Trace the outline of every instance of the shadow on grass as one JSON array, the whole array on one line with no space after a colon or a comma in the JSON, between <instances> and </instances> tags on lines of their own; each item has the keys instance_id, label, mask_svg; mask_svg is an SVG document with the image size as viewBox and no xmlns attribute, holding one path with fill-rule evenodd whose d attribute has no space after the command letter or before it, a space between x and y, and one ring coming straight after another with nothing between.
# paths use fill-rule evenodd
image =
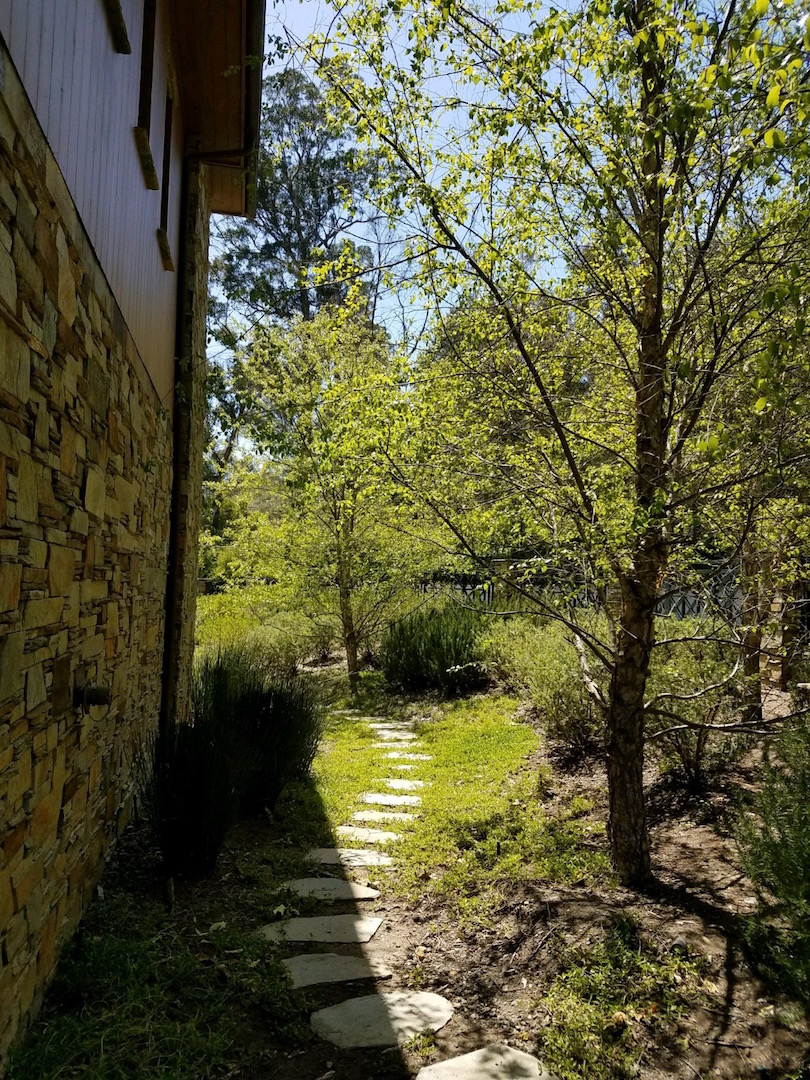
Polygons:
<instances>
[{"instance_id":1,"label":"shadow on grass","mask_svg":"<svg viewBox=\"0 0 810 1080\"><path fill-rule=\"evenodd\" d=\"M296 1076L296 1080L315 1080L331 1070L333 1080L397 1080L408 1075L399 1047L343 1050L314 1036L308 1020L312 1012L376 990L374 979L294 989L283 961L296 953L334 953L361 957L362 944L267 941L256 931L291 917L338 914L358 917L363 904L350 899L332 902L294 895L285 881L326 875L339 880L363 880L365 871L338 863L322 867L305 858L310 847L335 848L335 834L314 779L290 784L273 815L241 822L232 829L214 872L201 880L176 880L173 909L166 908L158 853L145 826L131 827L121 840L80 929L65 949L39 1018L12 1057L6 1080L66 1080L200 1080L229 1077L235 1080Z\"/></svg>"}]
</instances>

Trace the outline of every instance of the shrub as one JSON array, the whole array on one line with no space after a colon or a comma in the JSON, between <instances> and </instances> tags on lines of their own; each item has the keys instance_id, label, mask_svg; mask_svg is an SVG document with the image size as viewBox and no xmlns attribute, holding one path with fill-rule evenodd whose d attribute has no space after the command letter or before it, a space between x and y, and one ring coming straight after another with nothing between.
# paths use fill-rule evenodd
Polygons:
<instances>
[{"instance_id":1,"label":"shrub","mask_svg":"<svg viewBox=\"0 0 810 1080\"><path fill-rule=\"evenodd\" d=\"M212 869L230 826L236 817L238 802L227 730L196 721L192 723L173 723L151 741L144 750L138 763L139 785L146 815L151 822L169 877L179 873L202 874Z\"/></svg>"},{"instance_id":2,"label":"shrub","mask_svg":"<svg viewBox=\"0 0 810 1080\"><path fill-rule=\"evenodd\" d=\"M706 725L732 722L740 703L742 676L731 678L739 653L738 647L727 640L728 632L724 626L713 627L696 619L661 620L658 625L659 644L654 648L647 694L649 700L659 694L676 695L662 699L660 706L675 713L692 726L680 728L676 716L650 717L649 733L668 732L658 738L664 768L676 767L690 787L703 786L712 771L737 758L750 743L750 737L740 733L720 733ZM690 699L691 695L712 686L717 688ZM669 643L665 642L667 637L680 639Z\"/></svg>"},{"instance_id":3,"label":"shrub","mask_svg":"<svg viewBox=\"0 0 810 1080\"><path fill-rule=\"evenodd\" d=\"M279 679L263 650L256 645L236 645L202 654L195 664L192 686L192 722L172 724L152 741L138 761L142 797L170 873L203 873L212 869L229 827L239 813L273 808L286 782L307 775L320 741L320 714L311 687L297 679Z\"/></svg>"},{"instance_id":4,"label":"shrub","mask_svg":"<svg viewBox=\"0 0 810 1080\"><path fill-rule=\"evenodd\" d=\"M484 675L477 643L481 620L479 613L449 603L445 608L416 611L391 626L383 639L380 660L388 683L413 691L435 689L449 696L463 693L482 683Z\"/></svg>"},{"instance_id":5,"label":"shrub","mask_svg":"<svg viewBox=\"0 0 810 1080\"><path fill-rule=\"evenodd\" d=\"M737 832L743 867L755 882L762 897L759 916L748 925L747 939L757 966L780 986L806 1003L810 1003L810 725L805 722L782 731L777 742L778 766L768 762L764 767L763 783L750 811L740 815Z\"/></svg>"},{"instance_id":6,"label":"shrub","mask_svg":"<svg viewBox=\"0 0 810 1080\"><path fill-rule=\"evenodd\" d=\"M594 749L602 738L603 718L599 709L592 700L583 683L577 651L566 628L557 622L539 622L528 617L490 621L482 639L482 647L488 669L513 690L527 692L544 723L549 736L563 743L572 754L579 755Z\"/></svg>"},{"instance_id":7,"label":"shrub","mask_svg":"<svg viewBox=\"0 0 810 1080\"><path fill-rule=\"evenodd\" d=\"M203 655L197 663L198 697L194 708L210 717L210 721L229 729L229 750L238 778L239 808L245 813L273 807L288 780L307 775L317 750L321 732L320 715L313 691L308 684L298 679L276 677L273 664L257 642L233 646Z\"/></svg>"}]
</instances>

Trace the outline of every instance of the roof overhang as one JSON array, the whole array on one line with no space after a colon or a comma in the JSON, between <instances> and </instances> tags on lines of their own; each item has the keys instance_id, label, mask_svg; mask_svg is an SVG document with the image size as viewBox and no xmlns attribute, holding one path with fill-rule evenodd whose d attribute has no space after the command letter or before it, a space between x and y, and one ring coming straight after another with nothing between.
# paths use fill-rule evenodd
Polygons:
<instances>
[{"instance_id":1,"label":"roof overhang","mask_svg":"<svg viewBox=\"0 0 810 1080\"><path fill-rule=\"evenodd\" d=\"M251 216L255 209L256 178L264 48L265 0L198 0L192 5L186 0L170 0L172 16L176 71L182 105L187 153L208 163L211 185L211 210L217 213Z\"/></svg>"}]
</instances>

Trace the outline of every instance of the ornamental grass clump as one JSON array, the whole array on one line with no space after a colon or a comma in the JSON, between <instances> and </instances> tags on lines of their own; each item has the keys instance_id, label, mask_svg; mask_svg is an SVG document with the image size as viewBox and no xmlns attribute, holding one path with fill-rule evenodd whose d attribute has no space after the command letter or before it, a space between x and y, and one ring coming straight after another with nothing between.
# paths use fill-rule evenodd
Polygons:
<instances>
[{"instance_id":1,"label":"ornamental grass clump","mask_svg":"<svg viewBox=\"0 0 810 1080\"><path fill-rule=\"evenodd\" d=\"M213 867L229 827L239 815L272 810L287 782L308 775L321 735L320 713L312 688L300 679L278 677L258 646L242 644L204 653L195 664L192 686L192 715L189 723L172 723L153 740L140 761L142 796L169 873L206 873Z\"/></svg>"},{"instance_id":2,"label":"ornamental grass clump","mask_svg":"<svg viewBox=\"0 0 810 1080\"><path fill-rule=\"evenodd\" d=\"M409 691L437 690L449 697L467 692L482 684L485 678L477 642L482 619L477 612L450 603L445 608L417 611L391 626L383 640L381 651L381 662L386 679L390 684Z\"/></svg>"}]
</instances>

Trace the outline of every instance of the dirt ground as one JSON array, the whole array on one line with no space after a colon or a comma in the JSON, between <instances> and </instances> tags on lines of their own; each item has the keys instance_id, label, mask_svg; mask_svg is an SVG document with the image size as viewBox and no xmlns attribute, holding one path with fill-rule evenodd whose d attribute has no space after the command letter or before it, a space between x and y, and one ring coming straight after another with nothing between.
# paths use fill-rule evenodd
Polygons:
<instances>
[{"instance_id":1,"label":"dirt ground","mask_svg":"<svg viewBox=\"0 0 810 1080\"><path fill-rule=\"evenodd\" d=\"M539 881L514 889L493 914L493 930L462 934L444 904L428 895L413 905L387 897L384 877L371 870L349 872L353 879L381 887L383 898L366 909L383 917L382 927L364 950L393 968L394 976L378 988L417 988L443 994L455 1007L454 1019L432 1041L389 1051L341 1051L314 1040L304 1048L289 1050L260 1034L247 1016L245 1033L251 1065L234 1062L234 1076L246 1080L393 1080L415 1075L422 1066L499 1040L534 1053L538 1030L554 1021L537 1001L560 970L558 943L586 945L598 939L607 920L621 912L638 918L642 936L662 949L684 950L691 958L702 958L707 997L682 1019L651 1025L644 1016L623 1016L643 1050L637 1071L642 1080L664 1077L715 1080L766 1080L798 1075L810 1042L810 1026L793 1005L759 982L746 964L739 942L739 919L757 906L753 890L737 866L734 843L723 827L734 790L756 784L759 759L755 752L725 777L716 794L690 796L649 771L648 780L655 881L646 896L618 888L550 887ZM606 779L603 765L596 759L573 771L555 764L547 805L550 814L579 794L594 802L594 817L606 817ZM265 824L245 828L231 842L232 867L273 840ZM308 991L308 1006L317 1009L372 990L345 985ZM211 914L199 890L195 897L178 895L178 903L198 908L202 921ZM223 919L222 893L213 882L211 899ZM353 910L349 904L329 907L333 913Z\"/></svg>"}]
</instances>

